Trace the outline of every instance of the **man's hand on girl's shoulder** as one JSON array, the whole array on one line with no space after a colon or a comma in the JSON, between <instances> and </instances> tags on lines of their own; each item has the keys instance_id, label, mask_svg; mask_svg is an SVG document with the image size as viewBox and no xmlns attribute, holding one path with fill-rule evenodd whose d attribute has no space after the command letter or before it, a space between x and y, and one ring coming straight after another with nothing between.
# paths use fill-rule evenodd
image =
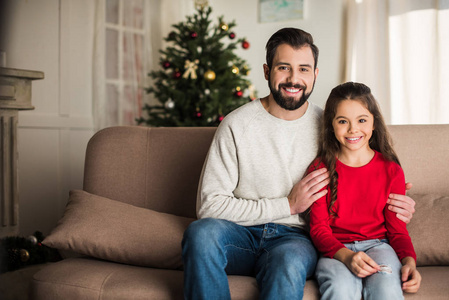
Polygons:
<instances>
[{"instance_id":1,"label":"man's hand on girl's shoulder","mask_svg":"<svg viewBox=\"0 0 449 300\"><path fill-rule=\"evenodd\" d=\"M407 195L395 194L390 194L386 204L389 204L388 209L391 211L396 213L397 218L408 224L411 220L415 211L415 201ZM412 187L412 183L406 183L406 191L410 190Z\"/></svg>"}]
</instances>

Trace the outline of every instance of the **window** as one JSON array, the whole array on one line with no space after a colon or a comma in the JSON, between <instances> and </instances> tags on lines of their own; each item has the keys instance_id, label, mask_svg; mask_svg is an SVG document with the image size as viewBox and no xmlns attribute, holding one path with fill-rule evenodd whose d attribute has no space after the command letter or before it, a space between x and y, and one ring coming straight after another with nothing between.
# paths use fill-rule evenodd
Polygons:
<instances>
[{"instance_id":1,"label":"window","mask_svg":"<svg viewBox=\"0 0 449 300\"><path fill-rule=\"evenodd\" d=\"M135 119L140 117L142 107L145 101L146 95L144 88L147 87L147 75L149 68L150 47L149 28L149 0L98 0L97 6L96 35L96 48L94 60L94 100L95 105L94 114L94 121L96 129L118 125L136 125Z\"/></svg>"},{"instance_id":2,"label":"window","mask_svg":"<svg viewBox=\"0 0 449 300\"><path fill-rule=\"evenodd\" d=\"M369 1L365 0L349 0L348 6L346 80L363 82L368 85L379 102L387 122L391 124L441 124L449 122L449 84L449 60L447 56L449 48L449 0L434 1L408 0Z\"/></svg>"}]
</instances>

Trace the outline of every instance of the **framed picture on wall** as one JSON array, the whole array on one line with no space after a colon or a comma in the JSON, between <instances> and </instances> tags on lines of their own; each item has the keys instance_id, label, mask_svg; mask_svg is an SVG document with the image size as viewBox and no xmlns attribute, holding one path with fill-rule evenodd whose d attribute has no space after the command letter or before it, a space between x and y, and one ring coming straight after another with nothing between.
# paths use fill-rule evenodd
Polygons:
<instances>
[{"instance_id":1,"label":"framed picture on wall","mask_svg":"<svg viewBox=\"0 0 449 300\"><path fill-rule=\"evenodd\" d=\"M264 23L282 21L304 19L304 0L259 0L259 22Z\"/></svg>"}]
</instances>

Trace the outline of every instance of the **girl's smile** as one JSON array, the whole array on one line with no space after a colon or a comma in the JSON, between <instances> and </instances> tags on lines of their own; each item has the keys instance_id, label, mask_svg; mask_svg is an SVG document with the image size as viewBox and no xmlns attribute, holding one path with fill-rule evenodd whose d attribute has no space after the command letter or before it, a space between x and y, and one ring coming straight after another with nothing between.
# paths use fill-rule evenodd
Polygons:
<instances>
[{"instance_id":1,"label":"girl's smile","mask_svg":"<svg viewBox=\"0 0 449 300\"><path fill-rule=\"evenodd\" d=\"M352 137L347 137L346 140L350 143L356 143L360 141L363 137L361 135L360 137L356 137L350 138Z\"/></svg>"}]
</instances>

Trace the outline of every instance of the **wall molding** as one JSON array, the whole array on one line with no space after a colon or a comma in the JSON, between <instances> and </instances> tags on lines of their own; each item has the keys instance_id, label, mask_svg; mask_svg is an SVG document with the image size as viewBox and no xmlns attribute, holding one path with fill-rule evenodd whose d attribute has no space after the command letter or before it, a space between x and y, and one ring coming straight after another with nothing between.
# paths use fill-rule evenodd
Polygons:
<instances>
[{"instance_id":1,"label":"wall molding","mask_svg":"<svg viewBox=\"0 0 449 300\"><path fill-rule=\"evenodd\" d=\"M28 114L24 112L22 116L22 113L19 120L18 128L38 128L43 129L47 128L52 129L74 129L93 130L93 121L92 117L84 116L63 116L55 114L36 113Z\"/></svg>"}]
</instances>

